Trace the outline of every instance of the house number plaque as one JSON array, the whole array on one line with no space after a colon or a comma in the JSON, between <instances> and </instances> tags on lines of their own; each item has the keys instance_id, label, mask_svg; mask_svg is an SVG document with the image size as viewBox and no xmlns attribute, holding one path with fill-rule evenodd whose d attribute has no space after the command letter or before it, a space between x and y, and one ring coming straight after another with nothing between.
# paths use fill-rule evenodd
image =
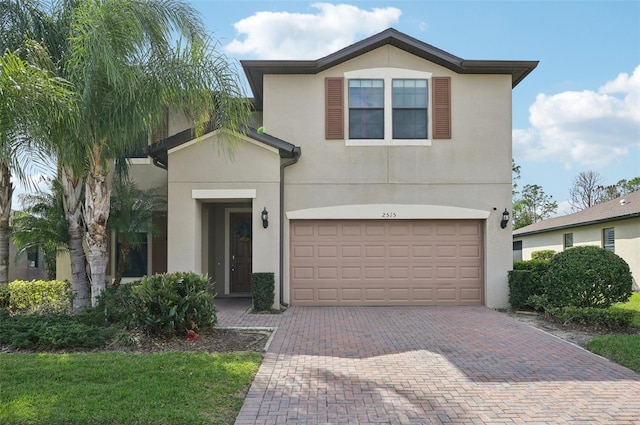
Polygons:
<instances>
[{"instance_id":1,"label":"house number plaque","mask_svg":"<svg viewBox=\"0 0 640 425\"><path fill-rule=\"evenodd\" d=\"M396 218L396 216L397 216L395 212L383 212L382 214L382 218Z\"/></svg>"}]
</instances>

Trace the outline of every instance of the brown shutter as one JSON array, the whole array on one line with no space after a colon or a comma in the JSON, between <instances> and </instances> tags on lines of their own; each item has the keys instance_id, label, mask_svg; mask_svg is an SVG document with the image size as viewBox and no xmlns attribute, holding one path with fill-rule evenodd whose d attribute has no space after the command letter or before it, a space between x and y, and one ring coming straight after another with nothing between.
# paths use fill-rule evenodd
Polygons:
<instances>
[{"instance_id":1,"label":"brown shutter","mask_svg":"<svg viewBox=\"0 0 640 425\"><path fill-rule=\"evenodd\" d=\"M433 93L433 139L451 139L451 77L432 77Z\"/></svg>"},{"instance_id":2,"label":"brown shutter","mask_svg":"<svg viewBox=\"0 0 640 425\"><path fill-rule=\"evenodd\" d=\"M326 139L344 139L344 79L341 77L330 77L325 79L325 111L326 119L325 123Z\"/></svg>"}]
</instances>

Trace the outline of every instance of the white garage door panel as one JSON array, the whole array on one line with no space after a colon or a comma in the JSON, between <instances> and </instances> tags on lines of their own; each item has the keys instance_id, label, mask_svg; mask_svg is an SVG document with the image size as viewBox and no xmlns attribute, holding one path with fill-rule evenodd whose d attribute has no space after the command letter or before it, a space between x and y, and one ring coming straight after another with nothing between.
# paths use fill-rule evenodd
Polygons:
<instances>
[{"instance_id":1,"label":"white garage door panel","mask_svg":"<svg viewBox=\"0 0 640 425\"><path fill-rule=\"evenodd\" d=\"M291 303L297 305L417 305L445 304L452 305L483 304L481 220L399 220L393 221L371 220L299 220L291 222Z\"/></svg>"}]
</instances>

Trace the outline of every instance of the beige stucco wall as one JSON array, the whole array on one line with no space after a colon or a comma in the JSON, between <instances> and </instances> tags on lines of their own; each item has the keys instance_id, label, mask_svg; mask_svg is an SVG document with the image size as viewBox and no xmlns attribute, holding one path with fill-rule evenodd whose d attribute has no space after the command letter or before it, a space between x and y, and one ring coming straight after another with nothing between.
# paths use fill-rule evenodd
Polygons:
<instances>
[{"instance_id":1,"label":"beige stucco wall","mask_svg":"<svg viewBox=\"0 0 640 425\"><path fill-rule=\"evenodd\" d=\"M574 246L588 245L603 246L602 236L603 229L613 227L615 236L615 253L625 260L629 265L637 290L640 279L640 218L636 218L559 230L524 236L514 236L513 240L522 242L522 260L530 260L532 252L546 249L550 249L560 253L563 249L564 234L573 233L573 242Z\"/></svg>"},{"instance_id":2,"label":"beige stucco wall","mask_svg":"<svg viewBox=\"0 0 640 425\"><path fill-rule=\"evenodd\" d=\"M228 242L223 221L229 212L249 208L253 215L252 268L253 272L273 272L278 283L279 275L279 172L280 158L276 150L246 138L236 143L230 156L217 144L225 143L218 133L212 133L169 152L168 193L168 271L190 271L213 274L218 293L228 291L229 260L225 246ZM269 227L264 230L260 216L265 206L269 213ZM276 288L276 301L280 295Z\"/></svg>"},{"instance_id":3,"label":"beige stucco wall","mask_svg":"<svg viewBox=\"0 0 640 425\"><path fill-rule=\"evenodd\" d=\"M430 63L391 46L385 46L316 75L266 75L264 82L264 126L266 132L301 147L302 153L299 163L287 169L285 180L285 212L334 205L372 204L414 204L452 206L486 211L490 216L485 223L485 304L491 307L504 307L508 306L507 273L512 263L510 227L502 230L499 226L502 211L511 207L511 75L459 75L443 67ZM347 146L343 140L324 140L324 77L341 77L351 71L370 69L391 68L425 72L435 76L450 76L452 89L452 140L432 140L431 146ZM288 284L289 256L285 251L285 284ZM285 222L285 241L288 241L289 222ZM287 285L284 299L288 299Z\"/></svg>"}]
</instances>

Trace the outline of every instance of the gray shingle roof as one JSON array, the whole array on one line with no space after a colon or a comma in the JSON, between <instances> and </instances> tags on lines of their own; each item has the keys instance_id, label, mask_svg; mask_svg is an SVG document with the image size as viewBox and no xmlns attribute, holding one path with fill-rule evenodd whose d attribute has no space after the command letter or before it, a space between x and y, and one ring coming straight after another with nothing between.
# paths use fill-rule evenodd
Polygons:
<instances>
[{"instance_id":1,"label":"gray shingle roof","mask_svg":"<svg viewBox=\"0 0 640 425\"><path fill-rule=\"evenodd\" d=\"M518 229L513 232L513 236L521 236L549 231L617 220L640 216L640 191L637 191L601 204L598 204L584 210L568 215L547 219Z\"/></svg>"}]
</instances>

